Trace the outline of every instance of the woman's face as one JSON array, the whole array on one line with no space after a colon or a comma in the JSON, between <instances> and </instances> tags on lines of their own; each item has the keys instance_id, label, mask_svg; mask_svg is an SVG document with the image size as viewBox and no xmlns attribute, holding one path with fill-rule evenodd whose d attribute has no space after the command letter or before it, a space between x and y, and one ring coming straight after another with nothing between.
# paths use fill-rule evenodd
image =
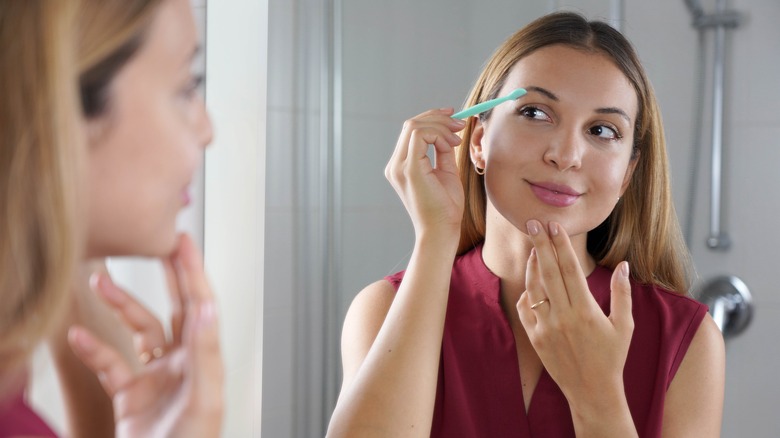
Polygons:
<instances>
[{"instance_id":1,"label":"woman's face","mask_svg":"<svg viewBox=\"0 0 780 438\"><path fill-rule=\"evenodd\" d=\"M88 238L87 255L91 257L113 255L165 255L174 247L176 215L190 202L189 186L202 160L204 148L211 141L212 129L198 86L200 79L193 74L191 65L198 48L198 35L188 0L165 0L159 8L139 50L120 70L110 85L107 112L87 123L89 146L88 167L89 183Z\"/></svg>"},{"instance_id":2,"label":"woman's face","mask_svg":"<svg viewBox=\"0 0 780 438\"><path fill-rule=\"evenodd\" d=\"M488 120L476 126L472 140L472 158L478 166L487 169L484 177L488 202L488 224L510 226L526 232L526 222L533 218L545 225L551 221L559 222L571 236L584 235L606 219L627 187L636 161L631 159L634 127L638 106L635 90L620 70L604 55L584 52L560 44L540 49L519 61L512 69L499 95L504 95L517 88L527 88L528 94L516 101L496 107Z\"/></svg>"}]
</instances>

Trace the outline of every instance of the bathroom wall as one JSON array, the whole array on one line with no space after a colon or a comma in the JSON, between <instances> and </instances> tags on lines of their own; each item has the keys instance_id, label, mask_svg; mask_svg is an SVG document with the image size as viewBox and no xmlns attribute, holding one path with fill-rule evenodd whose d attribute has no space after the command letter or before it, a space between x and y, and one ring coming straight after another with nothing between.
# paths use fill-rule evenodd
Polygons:
<instances>
[{"instance_id":1,"label":"bathroom wall","mask_svg":"<svg viewBox=\"0 0 780 438\"><path fill-rule=\"evenodd\" d=\"M470 2L403 0L386 4L339 0L341 101L340 138L340 204L339 255L333 264L340 288L336 291L301 289L301 274L294 267L303 250L295 226L301 212L299 174L300 151L306 150L305 119L320 117L318 105L292 104L290 97L304 89L321 93L320 83L302 89L296 69L321 65L302 62L301 40L311 37L304 29L301 10L307 1L271 1L269 94L268 209L266 232L272 257L267 259L265 330L276 334L265 343L263 426L265 436L304 436L302 424L307 385L318 384L316 378L304 384L296 373L303 356L295 343L303 331L299 316L301 302L318 291L338 301L339 324L353 296L366 284L405 267L413 241L412 228L404 209L382 174L404 119L432 107L461 105L483 62L507 35L539 15L560 7L578 10L593 18L609 18L614 10L612 1ZM780 417L769 412L780 402L780 385L775 376L780 356L772 335L780 331L780 294L772 287L771 271L780 236L771 221L780 214L780 202L773 190L780 182L771 168L780 160L780 85L780 60L778 56L780 5L774 0L734 0L729 6L746 14L742 27L729 33L727 78L723 224L734 242L728 252L712 252L704 246L709 220L709 155L706 143L696 163L692 163L699 39L683 1L648 2L625 0L621 30L636 44L660 101L668 136L675 204L684 224L689 210L693 211L692 252L702 279L726 272L744 278L756 300L755 320L745 334L727 343L727 387L723 436L771 436L780 426ZM687 208L691 173L699 175L693 209ZM317 422L327 421L332 400L326 400ZM705 9L711 10L714 2L704 2Z\"/></svg>"},{"instance_id":2,"label":"bathroom wall","mask_svg":"<svg viewBox=\"0 0 780 438\"><path fill-rule=\"evenodd\" d=\"M689 17L682 1L655 4L629 0L626 7L627 33L637 46L652 79L662 107L669 143L676 205L681 216L688 211L689 174L698 166L698 192L693 203L693 231L691 235L691 249L700 277L704 280L723 274L737 275L748 285L755 301L755 313L753 321L745 333L727 343L727 377L723 437L753 436L760 437L776 436L780 421L775 408L780 402L780 381L777 377L780 353L775 334L780 333L780 294L775 281L780 234L774 220L780 213L780 197L775 193L780 184L776 163L780 162L780 58L777 47L780 42L780 3L770 0L732 0L728 6L744 14L745 20L739 28L728 33L724 126L724 199L722 228L731 236L732 246L728 251L710 251L704 243L709 231L710 146L709 111L705 114L704 146L698 163L691 163L694 119L694 105L698 36L689 24ZM708 36L707 46L710 54L707 61L711 65L712 35ZM706 9L712 10L712 2L703 2ZM703 102L709 108L711 92Z\"/></svg>"}]
</instances>

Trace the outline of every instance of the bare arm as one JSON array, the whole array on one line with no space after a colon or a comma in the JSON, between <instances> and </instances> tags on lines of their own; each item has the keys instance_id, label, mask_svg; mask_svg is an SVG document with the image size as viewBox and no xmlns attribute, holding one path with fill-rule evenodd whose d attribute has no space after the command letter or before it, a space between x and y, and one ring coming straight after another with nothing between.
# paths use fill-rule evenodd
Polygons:
<instances>
[{"instance_id":1,"label":"bare arm","mask_svg":"<svg viewBox=\"0 0 780 438\"><path fill-rule=\"evenodd\" d=\"M684 358L667 392L664 408L664 417L662 433L663 437L720 437L724 396L725 374L725 348L722 336L711 317L707 315L698 329Z\"/></svg>"},{"instance_id":2,"label":"bare arm","mask_svg":"<svg viewBox=\"0 0 780 438\"><path fill-rule=\"evenodd\" d=\"M442 251L428 251L421 249L415 251L404 279L394 300L392 286L386 281L374 283L362 291L355 299L347 315L342 336L342 352L344 371L344 381L341 394L329 428L328 436L429 436L431 426L437 381L443 329L454 250L447 254Z\"/></svg>"},{"instance_id":3,"label":"bare arm","mask_svg":"<svg viewBox=\"0 0 780 438\"><path fill-rule=\"evenodd\" d=\"M452 266L457 248L464 198L452 148L460 143L460 138L453 133L465 127L464 123L450 118L451 110L430 110L409 120L405 124L385 173L407 209L415 228L416 240L414 250L402 284L394 298L391 286L386 282L374 283L362 291L354 301L348 313L343 330L342 347L344 370L344 384L329 427L328 436L335 437L355 436L366 437L430 436L442 338ZM436 168L432 165L426 154L430 144L436 149Z\"/></svg>"}]
</instances>

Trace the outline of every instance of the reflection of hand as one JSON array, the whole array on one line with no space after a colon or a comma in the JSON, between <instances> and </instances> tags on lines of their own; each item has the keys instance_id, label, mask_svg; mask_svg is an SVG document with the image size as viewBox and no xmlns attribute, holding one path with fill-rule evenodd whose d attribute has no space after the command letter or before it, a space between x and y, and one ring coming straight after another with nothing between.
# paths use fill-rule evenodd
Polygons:
<instances>
[{"instance_id":1,"label":"reflection of hand","mask_svg":"<svg viewBox=\"0 0 780 438\"><path fill-rule=\"evenodd\" d=\"M94 272L108 273L103 259L83 262L72 282L69 307L53 332L48 342L65 404L67 415L67 422L70 436L113 436L115 429L114 413L110 398L95 375L74 353L68 342L68 328L73 325L80 325L94 333L105 343L112 346L125 360L132 360L130 364L135 364L136 355L132 344L133 334L121 321L112 308L89 287L89 280Z\"/></svg>"},{"instance_id":2,"label":"reflection of hand","mask_svg":"<svg viewBox=\"0 0 780 438\"><path fill-rule=\"evenodd\" d=\"M623 388L623 371L633 331L633 320L631 312L631 289L628 277L628 263L622 262L614 271L611 282L611 309L609 317L605 316L589 290L586 279L566 232L559 224L549 223L549 236L538 221L533 220L528 222L528 230L534 245L527 267L526 287L517 304L520 319L533 346L548 372L566 396L574 414L580 408L588 410L602 406L620 406L626 403Z\"/></svg>"},{"instance_id":3,"label":"reflection of hand","mask_svg":"<svg viewBox=\"0 0 780 438\"><path fill-rule=\"evenodd\" d=\"M385 170L385 175L400 197L410 215L418 237L431 232L439 232L448 237L453 235L458 236L464 205L464 193L459 177L453 148L461 143L461 138L454 133L464 129L465 122L451 118L452 109L440 109L425 112L406 121L397 142L395 150ZM427 154L429 144L434 146L436 167L432 166Z\"/></svg>"},{"instance_id":4,"label":"reflection of hand","mask_svg":"<svg viewBox=\"0 0 780 438\"><path fill-rule=\"evenodd\" d=\"M69 340L75 352L98 376L104 388L112 398L117 425L117 436L162 436L214 437L220 434L223 406L223 366L221 361L214 298L204 274L200 255L188 235L180 238L177 249L164 262L173 308L171 322L172 336L170 341L166 339L162 324L138 302L115 285L107 275L98 275L92 282L94 288L119 314L126 325L134 331L136 351L142 362L139 373L111 347L100 341L84 328L74 326L69 333Z\"/></svg>"}]
</instances>

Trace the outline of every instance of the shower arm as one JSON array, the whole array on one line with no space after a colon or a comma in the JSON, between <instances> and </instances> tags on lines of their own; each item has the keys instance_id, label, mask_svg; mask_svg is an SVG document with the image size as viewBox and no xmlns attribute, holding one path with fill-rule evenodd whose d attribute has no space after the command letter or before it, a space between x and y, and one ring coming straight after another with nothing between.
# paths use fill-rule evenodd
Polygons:
<instances>
[{"instance_id":1,"label":"shower arm","mask_svg":"<svg viewBox=\"0 0 780 438\"><path fill-rule=\"evenodd\" d=\"M713 81L712 138L710 232L706 242L709 248L715 250L720 249L724 250L729 248L730 240L727 233L721 229L722 173L723 125L723 100L725 57L725 32L727 28L736 28L739 24L741 18L738 12L726 10L726 0L717 0L716 14L705 14L698 0L685 0L686 5L689 9L693 17L693 26L701 31L710 28L715 28L715 47Z\"/></svg>"}]
</instances>

